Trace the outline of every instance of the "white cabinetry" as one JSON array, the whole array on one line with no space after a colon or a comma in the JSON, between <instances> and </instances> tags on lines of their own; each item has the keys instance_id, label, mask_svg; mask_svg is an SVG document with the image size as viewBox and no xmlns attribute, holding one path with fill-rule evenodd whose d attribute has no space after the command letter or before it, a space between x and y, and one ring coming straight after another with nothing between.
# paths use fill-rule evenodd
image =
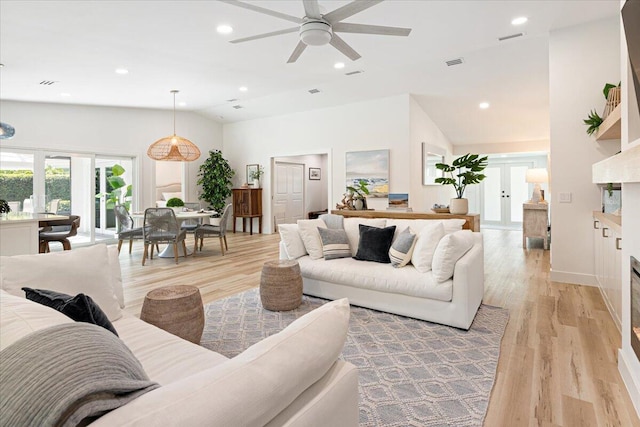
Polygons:
<instances>
[{"instance_id":1,"label":"white cabinetry","mask_svg":"<svg viewBox=\"0 0 640 427\"><path fill-rule=\"evenodd\" d=\"M593 212L594 262L595 275L602 295L606 305L612 316L615 323L619 330L621 329L622 299L621 256L621 231L620 218L609 214L605 214L598 212Z\"/></svg>"}]
</instances>

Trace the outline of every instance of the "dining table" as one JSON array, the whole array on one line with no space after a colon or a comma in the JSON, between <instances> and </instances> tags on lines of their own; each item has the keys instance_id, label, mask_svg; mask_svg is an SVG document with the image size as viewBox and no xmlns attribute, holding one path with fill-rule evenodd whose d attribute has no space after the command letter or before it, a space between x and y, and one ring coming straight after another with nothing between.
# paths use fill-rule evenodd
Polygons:
<instances>
[{"instance_id":1,"label":"dining table","mask_svg":"<svg viewBox=\"0 0 640 427\"><path fill-rule=\"evenodd\" d=\"M189 220L209 218L217 214L217 211L211 210L190 210L188 211L181 211L175 212L176 219L180 225L184 221ZM174 258L175 256L172 244L168 244L157 256L161 258ZM144 220L144 212L133 212L129 215L135 220ZM193 254L193 250L187 247L187 256ZM185 256L180 249L178 249L178 256Z\"/></svg>"}]
</instances>

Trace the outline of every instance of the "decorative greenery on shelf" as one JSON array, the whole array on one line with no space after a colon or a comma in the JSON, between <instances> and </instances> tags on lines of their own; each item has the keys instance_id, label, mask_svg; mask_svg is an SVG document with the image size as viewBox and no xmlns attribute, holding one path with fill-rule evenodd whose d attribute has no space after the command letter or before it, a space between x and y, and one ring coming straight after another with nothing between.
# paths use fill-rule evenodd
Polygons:
<instances>
[{"instance_id":1,"label":"decorative greenery on shelf","mask_svg":"<svg viewBox=\"0 0 640 427\"><path fill-rule=\"evenodd\" d=\"M584 124L589 126L587 130L587 134L591 136L592 135L598 130L603 121L603 118L599 116L597 112L594 110L592 110L589 115L588 117L589 118L584 120Z\"/></svg>"},{"instance_id":2,"label":"decorative greenery on shelf","mask_svg":"<svg viewBox=\"0 0 640 427\"><path fill-rule=\"evenodd\" d=\"M218 150L211 150L208 157L199 169L197 184L202 186L202 191L199 198L207 202L210 208L219 213L218 216L222 214L228 198L231 194L232 179L236 172L230 166L227 160L223 158L222 153Z\"/></svg>"},{"instance_id":3,"label":"decorative greenery on shelf","mask_svg":"<svg viewBox=\"0 0 640 427\"><path fill-rule=\"evenodd\" d=\"M454 160L452 164L448 165L444 163L437 163L435 167L445 173L449 173L450 177L444 177L436 178L434 182L444 185L453 185L458 199L463 198L464 192L468 185L480 183L486 176L480 173L488 166L488 156L481 157L477 154L471 154L469 153ZM454 175L455 171L458 173Z\"/></svg>"},{"instance_id":4,"label":"decorative greenery on shelf","mask_svg":"<svg viewBox=\"0 0 640 427\"><path fill-rule=\"evenodd\" d=\"M260 165L259 164L257 170L254 170L250 172L250 174L249 179L254 180L260 180L261 178L264 174L264 168Z\"/></svg>"},{"instance_id":5,"label":"decorative greenery on shelf","mask_svg":"<svg viewBox=\"0 0 640 427\"><path fill-rule=\"evenodd\" d=\"M365 199L366 196L370 194L368 187L368 183L364 180L358 180L360 181L352 186L347 186L347 190L351 193L354 199Z\"/></svg>"},{"instance_id":6,"label":"decorative greenery on shelf","mask_svg":"<svg viewBox=\"0 0 640 427\"><path fill-rule=\"evenodd\" d=\"M184 205L184 201L179 198L171 198L167 201L166 206L171 208L176 207L183 207Z\"/></svg>"},{"instance_id":7,"label":"decorative greenery on shelf","mask_svg":"<svg viewBox=\"0 0 640 427\"><path fill-rule=\"evenodd\" d=\"M9 204L6 200L2 199L0 199L0 213L4 213L3 214L12 212Z\"/></svg>"}]
</instances>

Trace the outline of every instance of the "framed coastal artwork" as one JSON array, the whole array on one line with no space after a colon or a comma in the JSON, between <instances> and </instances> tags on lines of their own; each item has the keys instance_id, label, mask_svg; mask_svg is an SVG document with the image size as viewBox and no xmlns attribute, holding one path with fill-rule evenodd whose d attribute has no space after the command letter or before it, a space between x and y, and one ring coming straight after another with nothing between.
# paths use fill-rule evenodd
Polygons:
<instances>
[{"instance_id":1,"label":"framed coastal artwork","mask_svg":"<svg viewBox=\"0 0 640 427\"><path fill-rule=\"evenodd\" d=\"M388 197L389 191L389 149L381 150L346 152L346 186L353 186L362 180L366 182L370 193L369 197L380 198L384 198Z\"/></svg>"}]
</instances>

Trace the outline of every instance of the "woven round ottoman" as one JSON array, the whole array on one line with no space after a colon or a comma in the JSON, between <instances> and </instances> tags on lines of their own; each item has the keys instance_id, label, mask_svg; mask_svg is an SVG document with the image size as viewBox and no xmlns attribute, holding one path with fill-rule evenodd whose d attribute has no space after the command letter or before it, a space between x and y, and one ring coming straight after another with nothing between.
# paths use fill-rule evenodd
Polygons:
<instances>
[{"instance_id":1,"label":"woven round ottoman","mask_svg":"<svg viewBox=\"0 0 640 427\"><path fill-rule=\"evenodd\" d=\"M151 291L145 296L140 318L144 321L191 342L199 344L204 326L204 312L202 299L198 288L194 286L182 285L176 285L159 288Z\"/></svg>"},{"instance_id":2,"label":"woven round ottoman","mask_svg":"<svg viewBox=\"0 0 640 427\"><path fill-rule=\"evenodd\" d=\"M269 261L264 264L262 271L260 286L260 296L263 307L271 311L286 311L296 309L301 303L303 290L299 264L294 260L280 260L276 261Z\"/></svg>"}]
</instances>

